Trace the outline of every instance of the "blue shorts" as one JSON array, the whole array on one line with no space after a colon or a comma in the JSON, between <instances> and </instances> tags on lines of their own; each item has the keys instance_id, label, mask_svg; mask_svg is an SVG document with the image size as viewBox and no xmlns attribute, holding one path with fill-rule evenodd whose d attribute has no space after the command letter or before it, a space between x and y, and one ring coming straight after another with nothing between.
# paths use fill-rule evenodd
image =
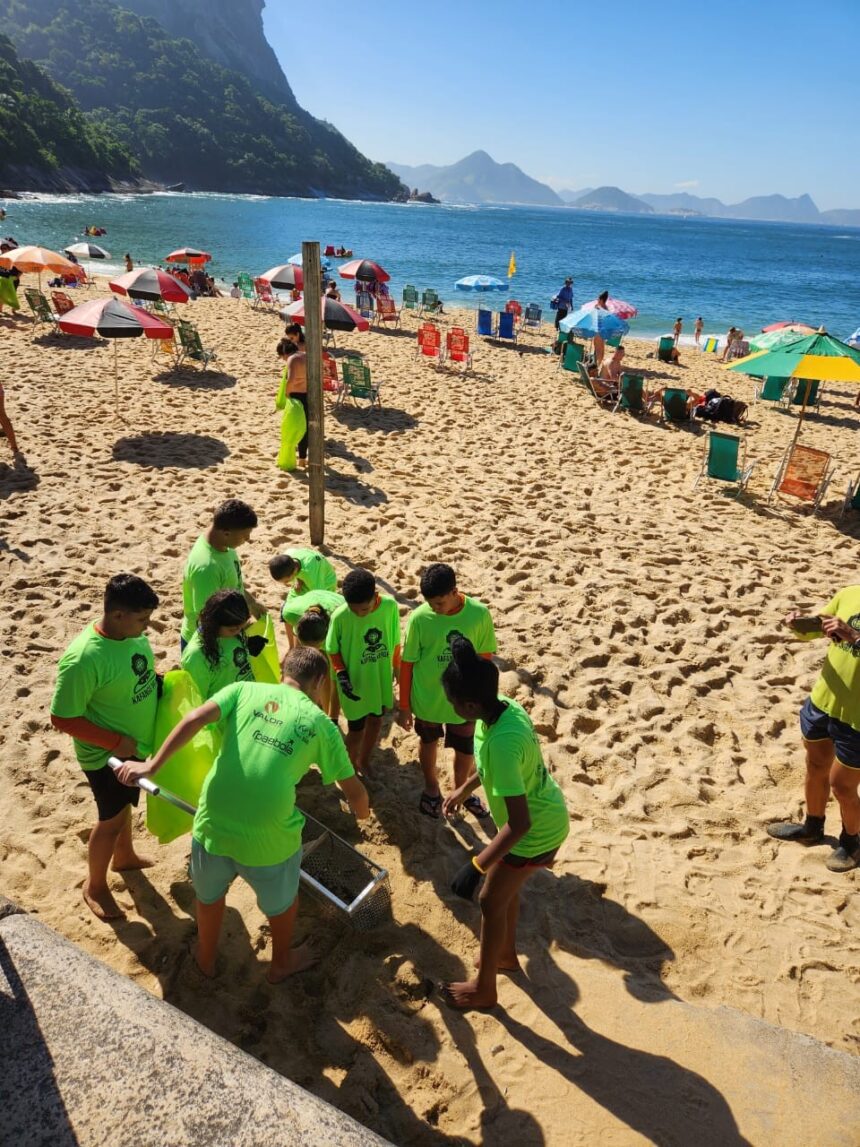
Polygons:
<instances>
[{"instance_id":1,"label":"blue shorts","mask_svg":"<svg viewBox=\"0 0 860 1147\"><path fill-rule=\"evenodd\" d=\"M196 897L203 904L213 904L224 896L237 875L242 877L254 890L260 910L269 918L280 915L291 907L297 896L302 855L301 848L284 862L269 866L245 866L228 857L211 855L196 839L192 839L190 871Z\"/></svg>"},{"instance_id":2,"label":"blue shorts","mask_svg":"<svg viewBox=\"0 0 860 1147\"><path fill-rule=\"evenodd\" d=\"M849 768L860 769L860 731L822 711L807 698L800 711L800 723L802 736L805 741L814 742L828 739L833 741L837 762Z\"/></svg>"}]
</instances>

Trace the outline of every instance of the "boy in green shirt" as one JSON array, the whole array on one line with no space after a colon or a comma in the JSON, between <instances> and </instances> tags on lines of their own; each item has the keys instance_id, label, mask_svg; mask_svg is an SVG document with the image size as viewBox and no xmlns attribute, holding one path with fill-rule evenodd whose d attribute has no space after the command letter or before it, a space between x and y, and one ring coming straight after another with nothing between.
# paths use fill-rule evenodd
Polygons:
<instances>
[{"instance_id":1,"label":"boy in green shirt","mask_svg":"<svg viewBox=\"0 0 860 1147\"><path fill-rule=\"evenodd\" d=\"M334 568L325 556L310 547L294 547L287 550L285 554L274 556L269 562L269 568L272 578L290 589L285 604L295 598L311 591L336 591L337 577ZM290 649L295 645L295 640L292 623L284 617Z\"/></svg>"},{"instance_id":2,"label":"boy in green shirt","mask_svg":"<svg viewBox=\"0 0 860 1147\"><path fill-rule=\"evenodd\" d=\"M393 679L400 666L400 635L398 606L392 598L379 594L373 573L359 568L350 572L344 580L342 588L345 602L332 616L326 641L326 648L336 675L341 705L348 722L346 744L351 761L359 775L368 775L370 758L379 738L383 712L394 705Z\"/></svg>"},{"instance_id":3,"label":"boy in green shirt","mask_svg":"<svg viewBox=\"0 0 860 1147\"><path fill-rule=\"evenodd\" d=\"M239 499L229 499L216 508L212 524L195 542L184 567L182 588L183 604L183 620L181 629L180 650L184 649L195 633L200 612L211 595L221 589L235 589L243 594L254 617L260 618L266 610L245 588L236 549L249 541L258 519L252 508Z\"/></svg>"},{"instance_id":4,"label":"boy in green shirt","mask_svg":"<svg viewBox=\"0 0 860 1147\"><path fill-rule=\"evenodd\" d=\"M451 641L459 635L468 638L481 656L488 659L496 650L494 627L487 607L458 591L454 569L445 563L433 563L422 574L420 586L425 602L410 614L407 621L400 677L398 722L405 730L414 727L420 741L419 760L424 776L424 789L419 802L420 811L438 820L441 812L442 800L436 766L438 741L444 737L444 745L454 750L454 787L461 787L474 770L474 722L462 720L448 700L441 683L442 674L451 659ZM489 817L489 811L477 796L471 795L463 804L478 818Z\"/></svg>"},{"instance_id":5,"label":"boy in green shirt","mask_svg":"<svg viewBox=\"0 0 860 1147\"><path fill-rule=\"evenodd\" d=\"M130 790L118 781L106 760L112 753L123 758L145 758L152 750L158 694L153 653L145 633L159 598L146 582L132 574L118 574L110 579L105 590L102 616L74 639L61 657L51 708L52 726L73 737L74 749L96 801L98 820L88 840L88 875L83 887L83 899L101 921L124 917L106 882L110 860L115 871L145 868L152 863L138 856L133 848L130 806L138 804L139 790Z\"/></svg>"},{"instance_id":6,"label":"boy in green shirt","mask_svg":"<svg viewBox=\"0 0 860 1147\"><path fill-rule=\"evenodd\" d=\"M293 649L284 663L284 684L234 683L181 720L152 759L141 763L125 762L116 775L126 784L134 786L139 778L154 775L165 761L208 724L220 723L223 736L221 750L204 782L192 830L191 874L197 900L198 945L195 958L204 976L213 976L227 889L238 874L254 888L261 911L268 917L272 936L272 960L267 979L275 984L315 962L307 944L291 950L292 933L297 913L303 815L295 805L296 785L314 763L319 767L324 783L337 783L357 819L369 815L367 793L355 774L338 732L316 703L329 666L324 655L315 649Z\"/></svg>"},{"instance_id":7,"label":"boy in green shirt","mask_svg":"<svg viewBox=\"0 0 860 1147\"><path fill-rule=\"evenodd\" d=\"M342 595L332 590L311 590L304 593L296 594L291 593L285 598L281 611L281 617L284 623L288 639L292 640L296 625L302 616L314 607L321 608L330 616L345 602Z\"/></svg>"}]
</instances>

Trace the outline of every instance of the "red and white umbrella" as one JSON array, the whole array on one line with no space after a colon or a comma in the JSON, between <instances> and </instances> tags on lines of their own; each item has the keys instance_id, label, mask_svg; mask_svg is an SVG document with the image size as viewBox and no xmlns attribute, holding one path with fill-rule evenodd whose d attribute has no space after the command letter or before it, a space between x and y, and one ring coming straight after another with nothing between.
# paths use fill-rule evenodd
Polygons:
<instances>
[{"instance_id":1,"label":"red and white umbrella","mask_svg":"<svg viewBox=\"0 0 860 1147\"><path fill-rule=\"evenodd\" d=\"M582 310L605 309L617 317L625 320L638 316L638 310L635 306L623 300L610 297L605 301L605 306L599 308L597 299L591 301L584 304Z\"/></svg>"},{"instance_id":2,"label":"red and white umbrella","mask_svg":"<svg viewBox=\"0 0 860 1147\"><path fill-rule=\"evenodd\" d=\"M301 267L288 263L274 267L263 273L260 277L267 282L274 290L285 289L303 289L303 272Z\"/></svg>"},{"instance_id":3,"label":"red and white umbrella","mask_svg":"<svg viewBox=\"0 0 860 1147\"><path fill-rule=\"evenodd\" d=\"M354 330L365 331L369 329L370 322L350 307L343 303L327 297L323 297L320 302L323 326L332 330L349 331ZM303 325L305 321L304 298L283 309L280 313L283 318L297 322Z\"/></svg>"},{"instance_id":4,"label":"red and white umbrella","mask_svg":"<svg viewBox=\"0 0 860 1147\"><path fill-rule=\"evenodd\" d=\"M126 295L132 298L151 301L160 300L173 303L187 303L191 297L191 291L183 283L167 272L153 268L140 268L109 282L110 289L116 294Z\"/></svg>"},{"instance_id":5,"label":"red and white umbrella","mask_svg":"<svg viewBox=\"0 0 860 1147\"><path fill-rule=\"evenodd\" d=\"M172 252L165 257L165 262L171 262L193 264L198 266L210 261L212 257L209 253L197 249L185 247Z\"/></svg>"},{"instance_id":6,"label":"red and white umbrella","mask_svg":"<svg viewBox=\"0 0 860 1147\"><path fill-rule=\"evenodd\" d=\"M59 318L59 328L69 334L84 337L100 336L107 339L130 338L144 336L151 339L173 339L174 331L171 325L139 308L134 308L113 297L88 300L74 308ZM116 410L118 415L118 366L117 345L114 341L114 373Z\"/></svg>"},{"instance_id":7,"label":"red and white umbrella","mask_svg":"<svg viewBox=\"0 0 860 1147\"><path fill-rule=\"evenodd\" d=\"M762 333L768 333L780 330L802 334L813 334L817 333L817 329L806 324L793 321L784 321L770 324L762 329Z\"/></svg>"},{"instance_id":8,"label":"red and white umbrella","mask_svg":"<svg viewBox=\"0 0 860 1147\"><path fill-rule=\"evenodd\" d=\"M389 281L390 275L378 264L370 260L354 260L345 264L338 269L338 273L342 278L382 282Z\"/></svg>"}]
</instances>

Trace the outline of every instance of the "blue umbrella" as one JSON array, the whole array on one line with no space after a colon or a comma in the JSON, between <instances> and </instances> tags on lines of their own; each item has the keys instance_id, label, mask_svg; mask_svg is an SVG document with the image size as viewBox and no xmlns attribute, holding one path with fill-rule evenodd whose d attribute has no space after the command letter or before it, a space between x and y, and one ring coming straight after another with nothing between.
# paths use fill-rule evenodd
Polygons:
<instances>
[{"instance_id":1,"label":"blue umbrella","mask_svg":"<svg viewBox=\"0 0 860 1147\"><path fill-rule=\"evenodd\" d=\"M490 291L495 290L504 291L508 291L508 284L500 279L491 276L483 275L471 275L458 280L455 284L456 289L467 291Z\"/></svg>"},{"instance_id":2,"label":"blue umbrella","mask_svg":"<svg viewBox=\"0 0 860 1147\"><path fill-rule=\"evenodd\" d=\"M612 313L601 309L589 309L581 308L577 311L564 317L559 324L559 330L564 333L573 333L584 338L590 338L599 333L604 339L608 339L627 334L629 330L629 324Z\"/></svg>"},{"instance_id":3,"label":"blue umbrella","mask_svg":"<svg viewBox=\"0 0 860 1147\"><path fill-rule=\"evenodd\" d=\"M860 348L860 328L859 328L845 340L848 345L856 348Z\"/></svg>"}]
</instances>

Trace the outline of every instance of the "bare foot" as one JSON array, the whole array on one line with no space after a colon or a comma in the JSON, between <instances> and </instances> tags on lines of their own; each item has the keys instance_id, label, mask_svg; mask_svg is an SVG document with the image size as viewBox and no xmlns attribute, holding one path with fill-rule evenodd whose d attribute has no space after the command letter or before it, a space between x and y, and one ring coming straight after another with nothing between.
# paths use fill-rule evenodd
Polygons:
<instances>
[{"instance_id":1,"label":"bare foot","mask_svg":"<svg viewBox=\"0 0 860 1147\"><path fill-rule=\"evenodd\" d=\"M125 913L116 902L110 890L106 888L98 893L91 892L88 881L83 884L82 894L85 902L97 918L103 921L125 919Z\"/></svg>"},{"instance_id":2,"label":"bare foot","mask_svg":"<svg viewBox=\"0 0 860 1147\"><path fill-rule=\"evenodd\" d=\"M270 984L277 984L292 975L303 971L315 965L318 959L309 942L305 942L290 950L288 962L285 967L272 964L267 974L266 978Z\"/></svg>"},{"instance_id":3,"label":"bare foot","mask_svg":"<svg viewBox=\"0 0 860 1147\"><path fill-rule=\"evenodd\" d=\"M477 981L469 981L444 984L441 990L446 1001L451 1007L461 1010L489 1008L495 1006L497 1002L497 995L494 988L488 991L479 989Z\"/></svg>"},{"instance_id":4,"label":"bare foot","mask_svg":"<svg viewBox=\"0 0 860 1147\"><path fill-rule=\"evenodd\" d=\"M133 854L127 858L114 858L111 864L111 870L118 872L140 870L153 867L154 863L152 860Z\"/></svg>"}]
</instances>

